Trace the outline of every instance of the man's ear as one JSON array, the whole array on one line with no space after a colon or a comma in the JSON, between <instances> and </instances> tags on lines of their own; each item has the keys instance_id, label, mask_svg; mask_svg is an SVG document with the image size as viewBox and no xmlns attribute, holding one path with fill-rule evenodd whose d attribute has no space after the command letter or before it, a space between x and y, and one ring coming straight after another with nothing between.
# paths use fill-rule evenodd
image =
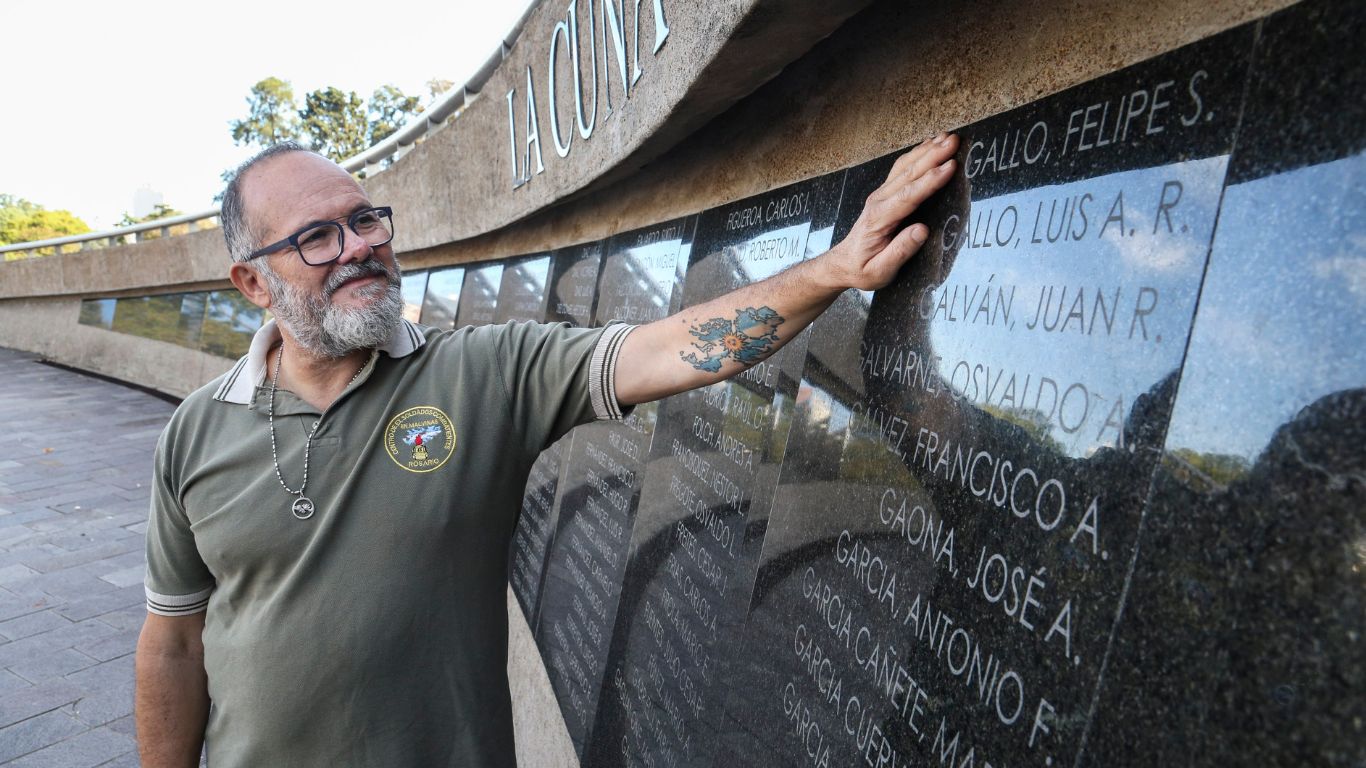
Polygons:
<instances>
[{"instance_id":1,"label":"man's ear","mask_svg":"<svg viewBox=\"0 0 1366 768\"><path fill-rule=\"evenodd\" d=\"M266 309L271 307L271 296L267 285L259 273L252 266L239 262L230 266L229 275L230 280L243 296L256 305Z\"/></svg>"}]
</instances>

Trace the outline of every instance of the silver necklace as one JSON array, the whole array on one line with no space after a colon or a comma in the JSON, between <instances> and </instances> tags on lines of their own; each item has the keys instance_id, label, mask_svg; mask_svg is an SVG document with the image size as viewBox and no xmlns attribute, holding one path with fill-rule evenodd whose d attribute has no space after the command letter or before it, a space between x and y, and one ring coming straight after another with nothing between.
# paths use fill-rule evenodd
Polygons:
<instances>
[{"instance_id":1,"label":"silver necklace","mask_svg":"<svg viewBox=\"0 0 1366 768\"><path fill-rule=\"evenodd\" d=\"M288 493L297 497L291 506L291 510L296 519L305 520L312 517L316 509L313 501L304 495L308 479L309 460L311 451L311 443L320 424L320 419L314 421L305 443L303 479L297 490L291 489L283 480L277 451L274 424L274 407L279 375L283 354L283 343L281 343L271 383L268 411L269 429L274 470L281 487ZM354 383L364 369L366 363L362 365L348 382L347 387Z\"/></svg>"}]
</instances>

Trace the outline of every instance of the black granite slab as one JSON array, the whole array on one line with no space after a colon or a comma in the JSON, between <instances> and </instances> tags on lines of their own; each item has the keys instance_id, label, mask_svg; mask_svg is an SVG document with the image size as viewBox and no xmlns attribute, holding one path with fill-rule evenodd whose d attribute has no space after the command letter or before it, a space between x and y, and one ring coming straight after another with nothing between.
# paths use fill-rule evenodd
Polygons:
<instances>
[{"instance_id":1,"label":"black granite slab","mask_svg":"<svg viewBox=\"0 0 1366 768\"><path fill-rule=\"evenodd\" d=\"M578 327L587 327L592 325L593 310L597 294L597 285L602 266L604 242L593 242L559 249L554 252L549 274L546 318L547 322L566 322Z\"/></svg>"},{"instance_id":2,"label":"black granite slab","mask_svg":"<svg viewBox=\"0 0 1366 768\"><path fill-rule=\"evenodd\" d=\"M1163 438L1200 286L1246 77L1254 30L1243 27L961 129L960 173L950 186L913 217L930 225L930 241L895 283L873 295L850 291L815 325L735 675L725 725L727 754L744 765L1032 765L1073 764L1081 753L1137 546L1143 505ZM888 157L849 171L836 239L842 236L892 164Z\"/></svg>"},{"instance_id":3,"label":"black granite slab","mask_svg":"<svg viewBox=\"0 0 1366 768\"><path fill-rule=\"evenodd\" d=\"M622 423L595 423L574 429L556 509L555 533L547 554L536 633L539 647L577 753L581 755L594 716L625 567L627 550L639 500L645 460L650 451L658 404L637 406ZM639 324L666 317L680 292L678 278L689 256L695 219L691 217L615 236L606 243L597 284L595 326L621 319ZM571 277L563 294L583 298ZM581 266L564 272L587 272Z\"/></svg>"},{"instance_id":4,"label":"black granite slab","mask_svg":"<svg viewBox=\"0 0 1366 768\"><path fill-rule=\"evenodd\" d=\"M420 322L430 272L423 271L406 272L402 274L401 294L404 305L402 314L405 320L416 323Z\"/></svg>"},{"instance_id":5,"label":"black granite slab","mask_svg":"<svg viewBox=\"0 0 1366 768\"><path fill-rule=\"evenodd\" d=\"M1192 337L1149 506L1123 618L1114 641L1084 763L1113 766L1140 750L1153 765L1361 766L1366 763L1366 666L1361 646L1366 630L1366 341L1366 66L1359 51L1366 36L1366 6L1343 2L1300 5L1261 22L1252 79Z\"/></svg>"},{"instance_id":6,"label":"black granite slab","mask_svg":"<svg viewBox=\"0 0 1366 768\"><path fill-rule=\"evenodd\" d=\"M774 356L732 380L666 400L661 404L638 512L606 676L585 763L593 765L709 765L716 758L718 722L732 659L728 656L747 606L750 586L782 454L806 340L802 334ZM714 319L712 314L690 315L688 309L770 276L828 248L845 175L839 172L706 212L700 217L682 298L683 315L698 323ZM742 329L744 307L728 306L716 315Z\"/></svg>"},{"instance_id":7,"label":"black granite slab","mask_svg":"<svg viewBox=\"0 0 1366 768\"><path fill-rule=\"evenodd\" d=\"M546 253L504 260L496 309L493 322L498 324L514 321L544 322L551 254Z\"/></svg>"},{"instance_id":8,"label":"black granite slab","mask_svg":"<svg viewBox=\"0 0 1366 768\"><path fill-rule=\"evenodd\" d=\"M572 438L572 433L552 444L537 457L530 470L509 554L509 583L530 628L536 626L541 587L546 557L553 534L557 512L556 501L559 492L564 463Z\"/></svg>"},{"instance_id":9,"label":"black granite slab","mask_svg":"<svg viewBox=\"0 0 1366 768\"><path fill-rule=\"evenodd\" d=\"M466 267L454 325L457 328L486 325L495 321L504 262L498 261Z\"/></svg>"},{"instance_id":10,"label":"black granite slab","mask_svg":"<svg viewBox=\"0 0 1366 768\"><path fill-rule=\"evenodd\" d=\"M454 329L465 272L464 267L451 267L431 271L428 276L425 294L422 304L421 322L426 325L442 329Z\"/></svg>"},{"instance_id":11,"label":"black granite slab","mask_svg":"<svg viewBox=\"0 0 1366 768\"><path fill-rule=\"evenodd\" d=\"M571 432L541 453L531 468L510 555L509 581L531 628L536 626L541 582L545 561L556 520L556 501L564 465L573 437ZM546 322L565 322L577 327L590 326L603 247L601 241L558 249L549 260L544 313L540 319Z\"/></svg>"}]
</instances>

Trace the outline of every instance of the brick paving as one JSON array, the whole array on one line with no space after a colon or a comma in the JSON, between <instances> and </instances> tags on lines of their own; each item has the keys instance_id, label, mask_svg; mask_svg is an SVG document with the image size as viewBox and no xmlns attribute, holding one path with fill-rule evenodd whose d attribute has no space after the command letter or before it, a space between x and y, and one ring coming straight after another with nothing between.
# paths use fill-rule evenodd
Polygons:
<instances>
[{"instance_id":1,"label":"brick paving","mask_svg":"<svg viewBox=\"0 0 1366 768\"><path fill-rule=\"evenodd\" d=\"M144 545L152 456L157 436L175 408L171 404L136 390L41 364L34 356L0 348L0 766L7 768L112 768L138 765L133 720L133 651L145 612L143 600Z\"/></svg>"}]
</instances>

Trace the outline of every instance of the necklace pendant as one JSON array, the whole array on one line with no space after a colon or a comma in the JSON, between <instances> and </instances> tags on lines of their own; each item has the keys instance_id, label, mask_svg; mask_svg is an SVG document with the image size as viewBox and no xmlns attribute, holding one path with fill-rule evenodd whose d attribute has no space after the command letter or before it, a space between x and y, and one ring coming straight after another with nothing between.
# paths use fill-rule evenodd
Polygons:
<instances>
[{"instance_id":1,"label":"necklace pendant","mask_svg":"<svg viewBox=\"0 0 1366 768\"><path fill-rule=\"evenodd\" d=\"M314 503L307 497L301 495L292 503L292 513L298 519L305 520L313 516L315 509Z\"/></svg>"}]
</instances>

